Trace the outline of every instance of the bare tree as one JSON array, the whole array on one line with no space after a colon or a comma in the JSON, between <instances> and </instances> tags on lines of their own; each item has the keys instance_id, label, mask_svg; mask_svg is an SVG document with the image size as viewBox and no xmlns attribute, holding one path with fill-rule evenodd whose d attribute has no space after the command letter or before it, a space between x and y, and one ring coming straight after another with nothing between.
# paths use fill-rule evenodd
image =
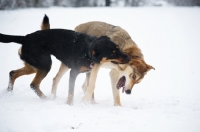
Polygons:
<instances>
[{"instance_id":1,"label":"bare tree","mask_svg":"<svg viewBox=\"0 0 200 132\"><path fill-rule=\"evenodd\" d=\"M169 2L177 6L200 6L200 0L166 0Z\"/></svg>"},{"instance_id":2,"label":"bare tree","mask_svg":"<svg viewBox=\"0 0 200 132\"><path fill-rule=\"evenodd\" d=\"M106 2L105 6L108 6L106 7L110 6L111 2L110 0L105 0L105 4Z\"/></svg>"}]
</instances>

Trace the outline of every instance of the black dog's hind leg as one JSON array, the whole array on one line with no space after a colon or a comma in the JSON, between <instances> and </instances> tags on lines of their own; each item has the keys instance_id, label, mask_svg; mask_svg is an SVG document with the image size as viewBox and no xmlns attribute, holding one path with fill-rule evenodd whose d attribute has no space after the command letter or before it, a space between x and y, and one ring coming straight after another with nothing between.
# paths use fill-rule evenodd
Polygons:
<instances>
[{"instance_id":1,"label":"black dog's hind leg","mask_svg":"<svg viewBox=\"0 0 200 132\"><path fill-rule=\"evenodd\" d=\"M46 76L50 70L51 69L52 61L49 53L42 50L38 53L42 53L40 54L36 54L38 55L33 54L32 57L33 58L29 60L31 63L35 65L36 73L35 77L31 83L30 86L34 91L41 99L46 98L46 97L42 92L40 89L40 84L42 81ZM37 64L34 63L37 62ZM37 50L39 50L38 48Z\"/></svg>"},{"instance_id":2,"label":"black dog's hind leg","mask_svg":"<svg viewBox=\"0 0 200 132\"><path fill-rule=\"evenodd\" d=\"M13 86L16 79L21 76L23 75L27 75L32 74L36 72L36 69L31 66L30 65L25 63L25 66L23 68L16 70L11 71L9 74L9 84L7 89L8 91L12 91L13 90Z\"/></svg>"},{"instance_id":3,"label":"black dog's hind leg","mask_svg":"<svg viewBox=\"0 0 200 132\"><path fill-rule=\"evenodd\" d=\"M80 72L77 70L75 70L71 69L70 74L69 83L69 87L67 100L67 104L72 105L73 104L74 90L75 82L76 78Z\"/></svg>"},{"instance_id":4,"label":"black dog's hind leg","mask_svg":"<svg viewBox=\"0 0 200 132\"><path fill-rule=\"evenodd\" d=\"M35 77L30 85L30 86L39 97L43 99L43 98L47 98L46 97L42 92L40 89L40 85L41 81L45 78L48 73L48 71L37 69L37 71Z\"/></svg>"}]
</instances>

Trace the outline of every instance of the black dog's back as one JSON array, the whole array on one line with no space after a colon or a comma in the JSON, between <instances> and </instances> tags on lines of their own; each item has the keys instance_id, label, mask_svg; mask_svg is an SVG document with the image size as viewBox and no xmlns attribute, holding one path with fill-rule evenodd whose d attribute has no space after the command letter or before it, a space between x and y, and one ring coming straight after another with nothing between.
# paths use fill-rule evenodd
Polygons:
<instances>
[{"instance_id":1,"label":"black dog's back","mask_svg":"<svg viewBox=\"0 0 200 132\"><path fill-rule=\"evenodd\" d=\"M49 59L50 54L54 55L56 58L60 60L70 68L72 67L76 68L76 64L81 58L81 57L85 55L84 53L87 52L89 44L97 37L91 37L85 34L75 32L71 30L57 29L52 29L48 30L45 30L39 31L26 35L24 41L23 39L23 43L21 59L26 61L28 63L36 67L40 68L42 67L38 67L38 61L41 61L41 57L43 61L49 64L50 62L50 57ZM90 63L93 61L89 60L89 62L85 61L82 61L82 63L88 63L84 65L86 65L89 67ZM32 61L32 59L27 59L30 58L35 58L38 60L36 61ZM50 67L43 66L46 68L44 69L49 69ZM83 65L85 64L80 64Z\"/></svg>"}]
</instances>

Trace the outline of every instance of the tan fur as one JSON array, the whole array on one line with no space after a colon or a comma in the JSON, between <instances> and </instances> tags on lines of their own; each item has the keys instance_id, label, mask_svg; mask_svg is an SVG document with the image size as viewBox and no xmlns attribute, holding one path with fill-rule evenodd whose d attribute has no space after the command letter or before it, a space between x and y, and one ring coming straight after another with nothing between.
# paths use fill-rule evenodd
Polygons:
<instances>
[{"instance_id":1,"label":"tan fur","mask_svg":"<svg viewBox=\"0 0 200 132\"><path fill-rule=\"evenodd\" d=\"M10 73L10 77L9 82L8 91L12 91L13 90L13 86L16 79L21 76L25 75L29 75L30 74L36 73L35 77L32 82L31 85L31 87L36 93L40 98L45 98L45 96L41 91L39 87L42 80L44 79L48 72L38 69L35 68L26 63L24 63L24 67L20 69L11 71Z\"/></svg>"},{"instance_id":2,"label":"tan fur","mask_svg":"<svg viewBox=\"0 0 200 132\"><path fill-rule=\"evenodd\" d=\"M83 66L82 68L81 66L80 72L85 72L91 70L88 68Z\"/></svg>"},{"instance_id":3,"label":"tan fur","mask_svg":"<svg viewBox=\"0 0 200 132\"><path fill-rule=\"evenodd\" d=\"M48 72L35 68L34 67L30 65L25 62L24 63L24 67L20 69L11 71L10 73L10 77L9 82L8 91L12 91L13 90L13 86L16 79L21 76L36 73L36 74L31 84L31 87L40 98L44 98L46 97L42 92L39 87L42 80L44 79ZM18 54L21 55L21 53L22 47L20 47L19 51L18 49Z\"/></svg>"},{"instance_id":4,"label":"tan fur","mask_svg":"<svg viewBox=\"0 0 200 132\"><path fill-rule=\"evenodd\" d=\"M29 65L30 64L24 63L25 66L22 68L17 70L13 70L10 74L9 84L8 91L9 91L13 90L13 86L16 79L21 76L26 75L32 74L36 72L36 69Z\"/></svg>"},{"instance_id":5,"label":"tan fur","mask_svg":"<svg viewBox=\"0 0 200 132\"><path fill-rule=\"evenodd\" d=\"M120 100L119 92L116 92L116 85L120 75L126 74L129 70L130 74L130 75L126 75L126 78L129 80L125 90L129 89L131 90L134 85L134 84L138 83L142 80L144 76L150 69L154 69L153 67L147 64L144 60L143 55L141 51L134 41L133 41L129 35L125 30L118 26L114 26L103 22L99 22L95 21L94 22L90 22L81 24L75 28L75 31L85 33L90 35L99 37L105 35L109 37L113 42L117 44L122 51L131 57L131 61L130 61L129 65L124 65L124 70L119 67L118 70L112 70L110 75L111 79L112 86L114 99L114 105L121 105ZM84 98L86 99L90 97L91 97L91 93L87 92L85 93L87 93ZM89 80L89 83L88 87L90 92L93 91L90 85L91 82ZM136 76L136 80L132 79L131 81L131 75L132 75ZM117 73L121 70L125 72L127 72L125 73ZM116 79L115 75L118 75L118 79ZM92 81L94 81L95 80L90 80Z\"/></svg>"},{"instance_id":6,"label":"tan fur","mask_svg":"<svg viewBox=\"0 0 200 132\"><path fill-rule=\"evenodd\" d=\"M84 94L87 90L87 87L89 84L90 72L88 72L87 74L86 72L86 77L85 81L82 86L82 87ZM92 95L92 99L94 99L94 92ZM94 103L94 100L93 101Z\"/></svg>"},{"instance_id":7,"label":"tan fur","mask_svg":"<svg viewBox=\"0 0 200 132\"><path fill-rule=\"evenodd\" d=\"M50 24L44 23L41 24L41 29L43 30L50 29Z\"/></svg>"},{"instance_id":8,"label":"tan fur","mask_svg":"<svg viewBox=\"0 0 200 132\"><path fill-rule=\"evenodd\" d=\"M87 92L86 90L84 97L81 99L84 101L88 101L92 99L92 95L94 92L95 85L98 71L99 71L101 64L95 64L92 69L90 73L89 84L87 88Z\"/></svg>"},{"instance_id":9,"label":"tan fur","mask_svg":"<svg viewBox=\"0 0 200 132\"><path fill-rule=\"evenodd\" d=\"M60 80L64 74L68 71L69 68L65 65L64 65L62 62L59 70L55 77L53 79L52 91L51 92L54 97L56 97L56 93L58 84L60 81Z\"/></svg>"},{"instance_id":10,"label":"tan fur","mask_svg":"<svg viewBox=\"0 0 200 132\"><path fill-rule=\"evenodd\" d=\"M40 89L40 85L41 81L45 78L48 72L38 69L36 69L36 73L35 77L32 82L31 85L31 87L40 98L45 98L46 97L42 92Z\"/></svg>"},{"instance_id":11,"label":"tan fur","mask_svg":"<svg viewBox=\"0 0 200 132\"><path fill-rule=\"evenodd\" d=\"M111 78L112 76L111 80L112 90L114 102L115 107L116 106L121 106L120 96L119 91L116 87L116 82L118 81L119 77L119 72L115 71L115 69L113 69L112 71L111 69L110 76Z\"/></svg>"},{"instance_id":12,"label":"tan fur","mask_svg":"<svg viewBox=\"0 0 200 132\"><path fill-rule=\"evenodd\" d=\"M105 35L109 37L110 37L111 40L118 45L121 50L128 55L132 57L138 57L143 60L143 53L142 55L141 51L125 30L118 26L113 26L113 25L102 22L101 22L93 21L95 22L90 22L82 24L81 24L75 28L75 31L85 33L90 35L99 37Z\"/></svg>"}]
</instances>

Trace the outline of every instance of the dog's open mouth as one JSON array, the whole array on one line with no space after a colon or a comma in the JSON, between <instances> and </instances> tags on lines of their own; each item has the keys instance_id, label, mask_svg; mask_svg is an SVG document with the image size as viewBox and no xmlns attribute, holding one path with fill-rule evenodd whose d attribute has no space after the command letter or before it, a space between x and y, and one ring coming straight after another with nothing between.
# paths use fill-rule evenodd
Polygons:
<instances>
[{"instance_id":1,"label":"dog's open mouth","mask_svg":"<svg viewBox=\"0 0 200 132\"><path fill-rule=\"evenodd\" d=\"M123 94L125 90L125 86L126 80L125 76L122 76L119 80L116 86L117 89L123 88L122 91Z\"/></svg>"}]
</instances>

